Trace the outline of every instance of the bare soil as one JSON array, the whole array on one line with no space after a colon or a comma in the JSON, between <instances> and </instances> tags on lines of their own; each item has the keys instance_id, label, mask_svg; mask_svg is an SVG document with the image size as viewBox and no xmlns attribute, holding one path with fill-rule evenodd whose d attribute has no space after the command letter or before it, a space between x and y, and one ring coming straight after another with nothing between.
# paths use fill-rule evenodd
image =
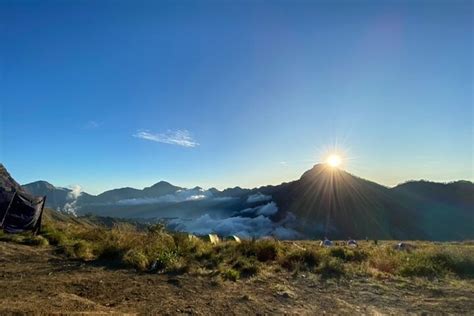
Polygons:
<instances>
[{"instance_id":1,"label":"bare soil","mask_svg":"<svg viewBox=\"0 0 474 316\"><path fill-rule=\"evenodd\" d=\"M212 315L283 314L314 315L326 313L343 315L348 314L474 314L474 281L451 279L436 280L414 279L388 279L378 280L366 277L330 279L321 279L319 275L300 273L296 275L281 271L266 271L256 277L235 282L222 280L218 275L167 275L140 273L132 270L116 269L96 264L73 261L55 253L52 247L43 248L0 242L0 314L23 312L44 313L116 314L181 314Z\"/></svg>"}]
</instances>

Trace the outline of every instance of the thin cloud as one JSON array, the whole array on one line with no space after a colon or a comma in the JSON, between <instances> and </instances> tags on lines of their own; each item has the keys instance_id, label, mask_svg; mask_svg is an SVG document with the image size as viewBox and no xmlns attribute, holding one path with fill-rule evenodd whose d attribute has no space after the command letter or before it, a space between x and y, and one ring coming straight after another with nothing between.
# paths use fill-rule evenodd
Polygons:
<instances>
[{"instance_id":1,"label":"thin cloud","mask_svg":"<svg viewBox=\"0 0 474 316\"><path fill-rule=\"evenodd\" d=\"M165 133L151 133L147 131L139 131L132 136L151 141L168 144L181 146L190 148L195 147L200 144L194 140L189 131L185 130L178 130L172 131L170 130Z\"/></svg>"},{"instance_id":2,"label":"thin cloud","mask_svg":"<svg viewBox=\"0 0 474 316\"><path fill-rule=\"evenodd\" d=\"M97 129L101 125L100 123L96 121L91 120L87 122L84 126L85 129Z\"/></svg>"}]
</instances>

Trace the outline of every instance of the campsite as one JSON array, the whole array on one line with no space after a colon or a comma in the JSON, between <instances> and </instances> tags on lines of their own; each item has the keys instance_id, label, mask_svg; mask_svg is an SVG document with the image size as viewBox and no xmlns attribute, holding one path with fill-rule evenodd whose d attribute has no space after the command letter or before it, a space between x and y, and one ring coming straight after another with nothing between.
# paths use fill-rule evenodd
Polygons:
<instances>
[{"instance_id":1,"label":"campsite","mask_svg":"<svg viewBox=\"0 0 474 316\"><path fill-rule=\"evenodd\" d=\"M240 278L236 281L225 279L214 271L196 271L184 273L149 273L123 267L112 267L105 263L72 259L57 253L56 248L51 246L41 247L2 241L0 245L2 256L0 260L0 313L34 312L39 313L114 313L218 315L265 314L319 314L323 313L347 315L355 313L366 314L396 314L423 313L470 314L474 308L474 283L471 278L452 276L410 277L394 276L373 270L371 274L351 272L347 275L328 277L313 271L289 271L274 263L263 264L257 276ZM473 245L447 245L443 247L459 247L472 252ZM306 247L317 242L303 242L299 246Z\"/></svg>"},{"instance_id":2,"label":"campsite","mask_svg":"<svg viewBox=\"0 0 474 316\"><path fill-rule=\"evenodd\" d=\"M0 0L0 315L382 315L474 315L474 36L474 0Z\"/></svg>"},{"instance_id":3,"label":"campsite","mask_svg":"<svg viewBox=\"0 0 474 316\"><path fill-rule=\"evenodd\" d=\"M13 179L4 166L0 164L0 215L2 219L0 235L0 313L34 312L51 313L81 312L88 313L203 314L312 314L325 313L350 314L354 311L365 314L393 313L398 314L425 312L461 314L474 310L474 241L448 242L377 240L331 240L326 237L322 240L282 240L269 236L262 238L241 238L235 235L221 236L215 233L198 235L170 230L162 223L145 224L125 219L86 215L79 216L43 207L46 197L31 195Z\"/></svg>"},{"instance_id":4,"label":"campsite","mask_svg":"<svg viewBox=\"0 0 474 316\"><path fill-rule=\"evenodd\" d=\"M322 313L351 314L355 311L362 314L380 314L435 313L466 314L474 310L474 242L439 243L415 241L404 242L403 247L396 241L357 241L357 246L345 241L333 241L330 245L315 241L243 240L219 238L213 235L200 237L188 234L168 232L161 225L149 227L145 230L119 220L107 226L96 218L76 217L47 209L43 213L43 226L37 235L27 232L18 234L0 233L0 313L34 312L39 313L113 313L218 315L241 314L318 314Z\"/></svg>"}]
</instances>

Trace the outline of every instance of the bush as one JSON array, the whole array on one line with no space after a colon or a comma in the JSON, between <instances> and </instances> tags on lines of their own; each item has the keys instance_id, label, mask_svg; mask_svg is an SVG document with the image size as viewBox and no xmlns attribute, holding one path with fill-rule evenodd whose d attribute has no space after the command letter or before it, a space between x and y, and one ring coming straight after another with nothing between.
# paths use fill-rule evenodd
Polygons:
<instances>
[{"instance_id":1,"label":"bush","mask_svg":"<svg viewBox=\"0 0 474 316\"><path fill-rule=\"evenodd\" d=\"M122 259L122 262L127 266L132 267L140 271L144 271L148 269L150 263L148 258L139 250L130 250L125 253L125 254Z\"/></svg>"},{"instance_id":2,"label":"bush","mask_svg":"<svg viewBox=\"0 0 474 316\"><path fill-rule=\"evenodd\" d=\"M42 236L38 235L39 236L32 236L23 240L23 243L30 245L44 247L49 245L49 243L47 239Z\"/></svg>"},{"instance_id":3,"label":"bush","mask_svg":"<svg viewBox=\"0 0 474 316\"><path fill-rule=\"evenodd\" d=\"M177 260L177 256L176 252L170 251L166 251L159 253L153 262L153 268L156 270L160 271L164 271L168 268L172 267L176 261Z\"/></svg>"},{"instance_id":4,"label":"bush","mask_svg":"<svg viewBox=\"0 0 474 316\"><path fill-rule=\"evenodd\" d=\"M24 243L27 237L23 235L19 234L14 234L11 239L11 241L15 242L16 243Z\"/></svg>"},{"instance_id":5,"label":"bush","mask_svg":"<svg viewBox=\"0 0 474 316\"><path fill-rule=\"evenodd\" d=\"M398 270L402 260L402 254L393 249L389 247L377 249L372 252L368 262L369 262L369 266L381 272L392 274L396 274L397 270Z\"/></svg>"},{"instance_id":6,"label":"bush","mask_svg":"<svg viewBox=\"0 0 474 316\"><path fill-rule=\"evenodd\" d=\"M316 272L321 274L325 277L340 276L344 274L345 272L342 260L338 258L332 257L324 257L319 266L316 268Z\"/></svg>"},{"instance_id":7,"label":"bush","mask_svg":"<svg viewBox=\"0 0 474 316\"><path fill-rule=\"evenodd\" d=\"M312 250L298 250L290 253L285 256L280 262L281 266L290 271L299 270L312 270L316 266L317 266L320 261L320 255Z\"/></svg>"},{"instance_id":8,"label":"bush","mask_svg":"<svg viewBox=\"0 0 474 316\"><path fill-rule=\"evenodd\" d=\"M461 250L449 252L447 253L452 256L447 267L448 269L456 274L461 277L474 278L474 248L469 248L463 251Z\"/></svg>"},{"instance_id":9,"label":"bush","mask_svg":"<svg viewBox=\"0 0 474 316\"><path fill-rule=\"evenodd\" d=\"M76 242L72 245L73 253L75 258L85 260L89 260L94 258L93 249L92 245L88 242L83 240L81 240Z\"/></svg>"},{"instance_id":10,"label":"bush","mask_svg":"<svg viewBox=\"0 0 474 316\"><path fill-rule=\"evenodd\" d=\"M236 250L241 254L247 257L256 257L258 261L262 262L273 261L277 259L280 252L280 248L277 242L273 240L269 240L249 241L244 240L239 244L237 244Z\"/></svg>"},{"instance_id":11,"label":"bush","mask_svg":"<svg viewBox=\"0 0 474 316\"><path fill-rule=\"evenodd\" d=\"M245 277L250 277L255 275L259 273L260 269L260 264L257 260L253 259L249 259L244 257L240 257L233 263L232 268L238 271L239 271L240 276Z\"/></svg>"},{"instance_id":12,"label":"bush","mask_svg":"<svg viewBox=\"0 0 474 316\"><path fill-rule=\"evenodd\" d=\"M356 261L354 262L359 262L363 261L367 259L368 255L367 253L361 250L357 249L350 249L342 247L335 247L333 248L329 248L328 251L330 256L341 259L345 262Z\"/></svg>"},{"instance_id":13,"label":"bush","mask_svg":"<svg viewBox=\"0 0 474 316\"><path fill-rule=\"evenodd\" d=\"M229 269L222 273L222 275L225 280L236 281L240 278L240 275L239 271L233 269Z\"/></svg>"},{"instance_id":14,"label":"bush","mask_svg":"<svg viewBox=\"0 0 474 316\"><path fill-rule=\"evenodd\" d=\"M65 232L49 227L45 227L45 228L42 233L43 236L48 240L50 244L54 245L59 246L67 244L68 240L68 237Z\"/></svg>"},{"instance_id":15,"label":"bush","mask_svg":"<svg viewBox=\"0 0 474 316\"><path fill-rule=\"evenodd\" d=\"M450 272L462 277L470 277L474 276L474 253L456 251L458 252L451 251L449 252L444 249L429 248L425 250L412 253L403 262L399 270L400 275L405 276L436 277L440 277Z\"/></svg>"}]
</instances>

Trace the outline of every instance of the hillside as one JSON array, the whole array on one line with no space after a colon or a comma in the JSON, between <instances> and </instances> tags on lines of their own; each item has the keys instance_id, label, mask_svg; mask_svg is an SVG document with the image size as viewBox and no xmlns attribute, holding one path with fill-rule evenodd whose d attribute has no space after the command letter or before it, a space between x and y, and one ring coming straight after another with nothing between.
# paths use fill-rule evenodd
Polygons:
<instances>
[{"instance_id":1,"label":"hillside","mask_svg":"<svg viewBox=\"0 0 474 316\"><path fill-rule=\"evenodd\" d=\"M392 194L390 189L372 182L354 176L344 171L323 165L316 165L315 167L304 173L299 180L284 185L266 189L261 191L273 196L281 210L294 213L299 220L301 230L321 238L325 235L334 236L333 238L360 238L399 239L413 238L420 239L425 239L426 237L415 224L416 218L411 210L400 203Z\"/></svg>"}]
</instances>

